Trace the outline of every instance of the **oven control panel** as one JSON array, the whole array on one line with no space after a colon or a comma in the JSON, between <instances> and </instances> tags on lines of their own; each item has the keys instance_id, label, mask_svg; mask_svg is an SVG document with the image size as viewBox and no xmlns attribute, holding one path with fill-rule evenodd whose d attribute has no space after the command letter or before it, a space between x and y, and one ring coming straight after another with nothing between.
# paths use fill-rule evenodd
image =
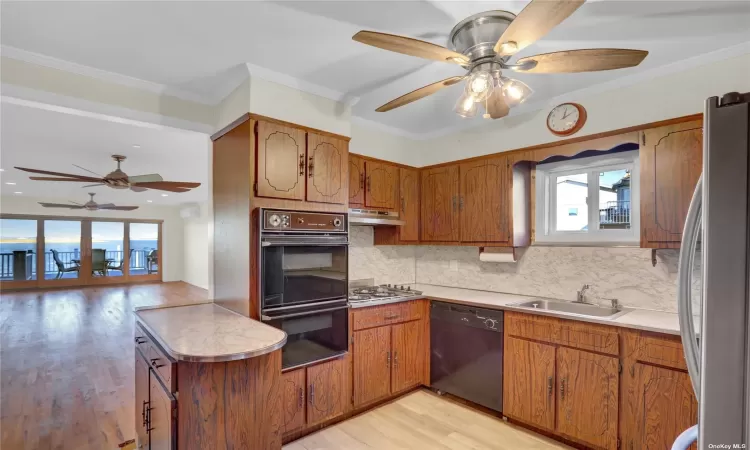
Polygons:
<instances>
[{"instance_id":1,"label":"oven control panel","mask_svg":"<svg viewBox=\"0 0 750 450\"><path fill-rule=\"evenodd\" d=\"M263 229L270 231L302 231L341 232L346 232L346 215L337 213L324 213L272 210L263 210Z\"/></svg>"}]
</instances>

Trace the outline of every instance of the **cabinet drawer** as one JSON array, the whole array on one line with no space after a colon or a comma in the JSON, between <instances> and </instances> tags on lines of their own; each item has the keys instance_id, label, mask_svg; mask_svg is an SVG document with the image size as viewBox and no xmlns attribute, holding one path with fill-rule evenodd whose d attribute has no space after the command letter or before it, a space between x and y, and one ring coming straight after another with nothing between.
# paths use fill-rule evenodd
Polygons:
<instances>
[{"instance_id":1,"label":"cabinet drawer","mask_svg":"<svg viewBox=\"0 0 750 450\"><path fill-rule=\"evenodd\" d=\"M353 330L357 330L374 327L414 320L421 319L423 315L422 306L422 301L413 301L355 309L352 314L353 320Z\"/></svg>"},{"instance_id":2,"label":"cabinet drawer","mask_svg":"<svg viewBox=\"0 0 750 450\"><path fill-rule=\"evenodd\" d=\"M662 336L647 334L644 332L639 336L636 351L636 359L640 361L683 370L687 370L682 344L679 338L671 338L666 336Z\"/></svg>"},{"instance_id":3,"label":"cabinet drawer","mask_svg":"<svg viewBox=\"0 0 750 450\"><path fill-rule=\"evenodd\" d=\"M554 318L533 315L507 311L504 315L506 331L508 335L520 337L539 341L555 343L558 339L560 332L560 324L558 320Z\"/></svg>"},{"instance_id":4,"label":"cabinet drawer","mask_svg":"<svg viewBox=\"0 0 750 450\"><path fill-rule=\"evenodd\" d=\"M587 350L608 354L615 356L619 355L619 334L616 328L595 324L515 312L506 312L505 319L507 334L514 336Z\"/></svg>"},{"instance_id":5,"label":"cabinet drawer","mask_svg":"<svg viewBox=\"0 0 750 450\"><path fill-rule=\"evenodd\" d=\"M176 392L177 388L177 362L170 358L142 327L137 323L135 335L136 337L136 346L145 357L149 365L154 371L164 384L172 392Z\"/></svg>"}]
</instances>

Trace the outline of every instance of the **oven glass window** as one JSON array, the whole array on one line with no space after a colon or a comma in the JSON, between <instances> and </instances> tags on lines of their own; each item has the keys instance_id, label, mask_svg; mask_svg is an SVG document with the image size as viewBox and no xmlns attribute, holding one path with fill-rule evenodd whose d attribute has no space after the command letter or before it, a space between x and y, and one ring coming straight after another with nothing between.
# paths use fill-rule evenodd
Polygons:
<instances>
[{"instance_id":1,"label":"oven glass window","mask_svg":"<svg viewBox=\"0 0 750 450\"><path fill-rule=\"evenodd\" d=\"M263 309L294 304L323 301L347 297L347 248L344 244L334 246L272 246L263 248Z\"/></svg>"},{"instance_id":2,"label":"oven glass window","mask_svg":"<svg viewBox=\"0 0 750 450\"><path fill-rule=\"evenodd\" d=\"M314 312L298 316L274 319L266 323L270 325L281 329L287 333L287 342L282 350L282 368L292 367L323 359L344 353L348 350L347 340L348 326L348 308L345 306L336 308L332 311Z\"/></svg>"}]
</instances>

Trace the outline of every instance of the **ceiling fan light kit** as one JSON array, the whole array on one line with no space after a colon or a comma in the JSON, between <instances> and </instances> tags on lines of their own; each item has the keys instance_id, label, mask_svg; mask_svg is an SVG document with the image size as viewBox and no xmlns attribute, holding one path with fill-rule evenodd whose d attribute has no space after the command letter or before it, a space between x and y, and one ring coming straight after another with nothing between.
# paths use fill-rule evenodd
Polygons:
<instances>
[{"instance_id":1,"label":"ceiling fan light kit","mask_svg":"<svg viewBox=\"0 0 750 450\"><path fill-rule=\"evenodd\" d=\"M502 70L533 73L571 73L610 70L638 66L647 55L647 51L624 49L589 49L560 51L521 58L513 64L508 62L511 57L544 36L584 4L586 0L533 0L517 15L506 11L494 10L473 15L459 22L450 33L447 48L412 38L370 31L361 31L353 36L354 40L375 47L408 55L457 64L467 69L466 75L453 77L415 90L377 108L377 112L386 112L425 97L466 79L464 91L457 101L454 111L462 117L474 117L477 112L477 104L482 102L487 112L482 117L496 119L506 116L511 108L523 103L534 91L522 81L502 76Z\"/></svg>"}]
</instances>

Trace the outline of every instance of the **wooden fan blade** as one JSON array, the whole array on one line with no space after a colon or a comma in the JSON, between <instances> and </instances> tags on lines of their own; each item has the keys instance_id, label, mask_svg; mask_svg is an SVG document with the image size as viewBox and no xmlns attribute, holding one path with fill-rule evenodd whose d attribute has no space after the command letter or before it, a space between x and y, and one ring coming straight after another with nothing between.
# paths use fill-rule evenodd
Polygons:
<instances>
[{"instance_id":1,"label":"wooden fan blade","mask_svg":"<svg viewBox=\"0 0 750 450\"><path fill-rule=\"evenodd\" d=\"M160 181L158 182L141 182L136 184L136 186L141 187L145 187L151 189L164 187L173 188L180 188L189 189L199 187L202 183L192 182L166 181Z\"/></svg>"},{"instance_id":2,"label":"wooden fan blade","mask_svg":"<svg viewBox=\"0 0 750 450\"><path fill-rule=\"evenodd\" d=\"M465 78L464 76L455 76L443 80L420 88L401 96L383 105L376 109L377 112L385 112L400 107L430 95L446 87L456 84Z\"/></svg>"},{"instance_id":3,"label":"wooden fan blade","mask_svg":"<svg viewBox=\"0 0 750 450\"><path fill-rule=\"evenodd\" d=\"M46 177L38 177L32 176L28 178L35 181L57 181L80 182L92 182L89 180L72 178L68 178Z\"/></svg>"},{"instance_id":4,"label":"wooden fan blade","mask_svg":"<svg viewBox=\"0 0 750 450\"><path fill-rule=\"evenodd\" d=\"M109 206L103 205L99 205L97 209L104 210L114 210L129 211L133 210L138 209L138 206L114 206L116 205Z\"/></svg>"},{"instance_id":5,"label":"wooden fan blade","mask_svg":"<svg viewBox=\"0 0 750 450\"><path fill-rule=\"evenodd\" d=\"M535 42L546 34L563 21L584 4L586 0L532 0L515 18L501 36L494 48L495 52L501 56L512 55Z\"/></svg>"},{"instance_id":6,"label":"wooden fan blade","mask_svg":"<svg viewBox=\"0 0 750 450\"><path fill-rule=\"evenodd\" d=\"M83 188L96 187L106 185L103 183L96 183L98 184L94 184L83 186L81 187Z\"/></svg>"},{"instance_id":7,"label":"wooden fan blade","mask_svg":"<svg viewBox=\"0 0 750 450\"><path fill-rule=\"evenodd\" d=\"M408 37L370 31L360 31L351 38L355 41L383 49L412 56L463 65L470 63L469 57L438 45Z\"/></svg>"},{"instance_id":8,"label":"wooden fan blade","mask_svg":"<svg viewBox=\"0 0 750 450\"><path fill-rule=\"evenodd\" d=\"M159 174L146 174L148 175L143 175L128 177L128 181L131 183L154 182L159 182L164 180Z\"/></svg>"},{"instance_id":9,"label":"wooden fan blade","mask_svg":"<svg viewBox=\"0 0 750 450\"><path fill-rule=\"evenodd\" d=\"M501 90L497 88L492 94L486 101L486 106L487 112L492 119L496 119L504 117L509 114L509 107L506 102Z\"/></svg>"},{"instance_id":10,"label":"wooden fan blade","mask_svg":"<svg viewBox=\"0 0 750 450\"><path fill-rule=\"evenodd\" d=\"M108 204L98 204L97 207L99 209L107 209L113 207L117 206L116 205L111 203L106 203Z\"/></svg>"},{"instance_id":11,"label":"wooden fan blade","mask_svg":"<svg viewBox=\"0 0 750 450\"><path fill-rule=\"evenodd\" d=\"M57 208L78 209L82 209L85 207L81 205L63 204L52 203L38 202L41 206L46 207Z\"/></svg>"},{"instance_id":12,"label":"wooden fan blade","mask_svg":"<svg viewBox=\"0 0 750 450\"><path fill-rule=\"evenodd\" d=\"M68 180L56 180L59 181L70 181L70 179L76 179L80 181L99 182L104 181L100 178L96 178L92 177L73 174L63 173L34 169L19 167L14 167L17 169L28 172L32 173L36 173L46 175L50 175L64 177Z\"/></svg>"},{"instance_id":13,"label":"wooden fan blade","mask_svg":"<svg viewBox=\"0 0 750 450\"><path fill-rule=\"evenodd\" d=\"M530 61L535 61L536 65L527 70L520 71L531 73L568 73L598 71L610 70L631 67L639 65L649 53L642 50L597 48L593 49L571 50L536 55L519 59L517 63L521 65Z\"/></svg>"}]
</instances>

